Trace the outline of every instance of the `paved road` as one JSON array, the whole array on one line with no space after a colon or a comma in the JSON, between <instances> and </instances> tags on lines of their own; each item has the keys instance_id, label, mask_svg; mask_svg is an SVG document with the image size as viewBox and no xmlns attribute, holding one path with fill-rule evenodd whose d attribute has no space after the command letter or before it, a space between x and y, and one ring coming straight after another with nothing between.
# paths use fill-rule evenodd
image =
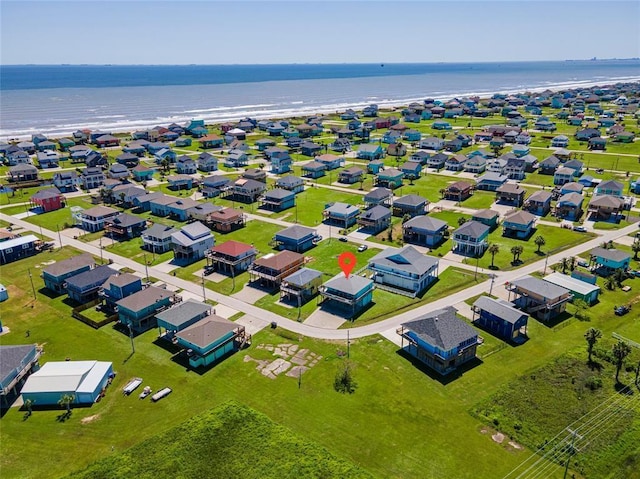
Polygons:
<instances>
[{"instance_id":1,"label":"paved road","mask_svg":"<svg viewBox=\"0 0 640 479\"><path fill-rule=\"evenodd\" d=\"M273 313L228 296L206 289L207 298L259 319L265 326L274 320L281 327L295 333L314 338L339 340L346 339L347 330L324 329L290 320ZM350 329L350 337L359 338L381 333L397 327L403 323L420 315L463 301L468 298L489 291L491 287L491 280L487 281L441 299L416 308L383 321ZM563 257L576 256L599 245L603 242L615 239L636 231L639 227L634 224L621 229L609 231L587 242L549 257L547 261L549 265L559 262ZM153 267L148 267L148 274L162 281L198 295L202 295L202 286L159 271ZM541 260L513 271L496 273L494 288L502 288L505 282L510 281L543 268L546 260ZM122 256L103 250L102 254L105 259L110 259L139 273L146 274L145 266ZM63 238L64 245L69 245L97 256L101 254L98 247L71 238ZM40 227L8 215L0 213L1 219L35 232L40 232ZM57 232L42 228L42 234L57 242L58 238Z\"/></svg>"}]
</instances>

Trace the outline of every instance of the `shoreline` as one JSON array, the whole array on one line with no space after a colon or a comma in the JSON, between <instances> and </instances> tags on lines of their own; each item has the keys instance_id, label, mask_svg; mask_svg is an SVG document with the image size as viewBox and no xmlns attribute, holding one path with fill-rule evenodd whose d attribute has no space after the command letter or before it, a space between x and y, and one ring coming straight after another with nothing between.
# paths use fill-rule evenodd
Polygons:
<instances>
[{"instance_id":1,"label":"shoreline","mask_svg":"<svg viewBox=\"0 0 640 479\"><path fill-rule=\"evenodd\" d=\"M375 103L382 109L403 107L413 102L422 102L425 98L433 96L437 101L445 101L462 97L478 97L485 100L495 94L511 95L526 92L537 93L545 91L556 92L580 88L607 87L628 83L640 83L640 76L610 78L605 80L582 80L559 82L543 86L502 89L491 91L450 93L442 95L432 95L426 94L419 97L396 99L378 99L374 97L367 101L334 104L323 107L313 106L305 108L302 102L300 107L267 111L248 111L248 108L269 106L271 104L203 108L200 115L187 115L149 119L131 120L122 120L114 122L101 122L85 124L69 125L59 128L40 129L33 127L12 132L0 130L0 140L5 142L30 140L32 134L42 134L53 139L68 137L78 129L104 130L111 133L132 133L137 130L149 129L158 125L174 123L182 124L194 119L203 119L206 125L218 125L222 123L238 121L247 118L280 120L322 114L333 114L349 109L360 110L370 104ZM204 113L218 110L241 110L234 114L230 112L223 116ZM122 118L122 115L113 115L114 118ZM121 124L126 121L126 125Z\"/></svg>"}]
</instances>

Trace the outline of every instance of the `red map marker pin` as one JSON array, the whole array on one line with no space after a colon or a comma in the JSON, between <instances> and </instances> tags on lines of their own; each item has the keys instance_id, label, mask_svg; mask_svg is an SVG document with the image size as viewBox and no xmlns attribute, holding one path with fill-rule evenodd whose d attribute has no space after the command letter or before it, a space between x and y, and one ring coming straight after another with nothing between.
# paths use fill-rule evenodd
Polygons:
<instances>
[{"instance_id":1,"label":"red map marker pin","mask_svg":"<svg viewBox=\"0 0 640 479\"><path fill-rule=\"evenodd\" d=\"M356 264L356 257L353 253L349 252L345 252L340 254L338 258L338 262L347 279L348 279L351 272L354 268Z\"/></svg>"}]
</instances>

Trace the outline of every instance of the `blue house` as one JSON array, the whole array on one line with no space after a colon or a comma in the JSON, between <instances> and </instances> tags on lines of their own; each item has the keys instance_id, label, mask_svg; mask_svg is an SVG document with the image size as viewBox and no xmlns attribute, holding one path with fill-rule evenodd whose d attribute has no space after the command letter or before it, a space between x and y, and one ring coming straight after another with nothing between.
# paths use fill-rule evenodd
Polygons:
<instances>
[{"instance_id":1,"label":"blue house","mask_svg":"<svg viewBox=\"0 0 640 479\"><path fill-rule=\"evenodd\" d=\"M625 251L614 249L606 249L599 247L590 250L591 264L595 267L597 271L601 272L606 275L616 270L627 270L630 265L631 255Z\"/></svg>"},{"instance_id":2,"label":"blue house","mask_svg":"<svg viewBox=\"0 0 640 479\"><path fill-rule=\"evenodd\" d=\"M129 273L122 273L110 276L102 285L98 292L99 296L105 303L107 309L112 310L115 308L117 301L125 298L137 292L142 290L143 286L140 278Z\"/></svg>"},{"instance_id":3,"label":"blue house","mask_svg":"<svg viewBox=\"0 0 640 479\"><path fill-rule=\"evenodd\" d=\"M116 159L117 163L125 166L128 168L132 168L139 164L139 157L134 154L125 152L117 156Z\"/></svg>"},{"instance_id":4,"label":"blue house","mask_svg":"<svg viewBox=\"0 0 640 479\"><path fill-rule=\"evenodd\" d=\"M57 152L47 150L49 151L39 152L37 154L37 158L38 164L41 169L50 168L55 168L59 166L59 156Z\"/></svg>"},{"instance_id":5,"label":"blue house","mask_svg":"<svg viewBox=\"0 0 640 479\"><path fill-rule=\"evenodd\" d=\"M441 120L437 120L433 122L432 127L435 130L448 130L452 129L451 125L449 122Z\"/></svg>"},{"instance_id":6,"label":"blue house","mask_svg":"<svg viewBox=\"0 0 640 479\"><path fill-rule=\"evenodd\" d=\"M271 166L270 173L281 174L286 173L290 171L293 163L292 159L287 153L286 156L282 155L276 155L271 157Z\"/></svg>"},{"instance_id":7,"label":"blue house","mask_svg":"<svg viewBox=\"0 0 640 479\"><path fill-rule=\"evenodd\" d=\"M344 166L345 160L343 156L339 156L331 154L323 154L315 158L315 161L325 164L327 170L333 170Z\"/></svg>"},{"instance_id":8,"label":"blue house","mask_svg":"<svg viewBox=\"0 0 640 479\"><path fill-rule=\"evenodd\" d=\"M523 208L527 211L533 214L541 216L545 216L550 212L551 208L551 203L553 196L550 191L543 190L539 190L530 195L525 201Z\"/></svg>"},{"instance_id":9,"label":"blue house","mask_svg":"<svg viewBox=\"0 0 640 479\"><path fill-rule=\"evenodd\" d=\"M280 285L280 301L286 300L290 301L300 306L317 295L322 282L322 272L307 268L302 268L294 273L287 276Z\"/></svg>"},{"instance_id":10,"label":"blue house","mask_svg":"<svg viewBox=\"0 0 640 479\"><path fill-rule=\"evenodd\" d=\"M275 185L278 188L280 188L298 193L304 191L304 180L301 178L294 175L288 175L277 179Z\"/></svg>"},{"instance_id":11,"label":"blue house","mask_svg":"<svg viewBox=\"0 0 640 479\"><path fill-rule=\"evenodd\" d=\"M255 146L257 147L258 151L264 152L267 148L272 147L276 145L276 143L273 139L267 138L262 138L264 139L260 139L255 142Z\"/></svg>"},{"instance_id":12,"label":"blue house","mask_svg":"<svg viewBox=\"0 0 640 479\"><path fill-rule=\"evenodd\" d=\"M35 246L41 241L36 236L32 235L26 235L0 242L0 264L6 264L36 254L38 251Z\"/></svg>"},{"instance_id":13,"label":"blue house","mask_svg":"<svg viewBox=\"0 0 640 479\"><path fill-rule=\"evenodd\" d=\"M519 239L527 239L532 233L534 228L536 217L530 213L521 210L513 213L505 217L502 224L503 228L503 236L516 238Z\"/></svg>"},{"instance_id":14,"label":"blue house","mask_svg":"<svg viewBox=\"0 0 640 479\"><path fill-rule=\"evenodd\" d=\"M328 224L332 224L344 228L349 228L355 224L360 213L360 209L353 205L337 202L326 206L323 212L324 221Z\"/></svg>"},{"instance_id":15,"label":"blue house","mask_svg":"<svg viewBox=\"0 0 640 479\"><path fill-rule=\"evenodd\" d=\"M302 170L303 176L315 179L321 177L325 175L326 165L317 161L312 161L302 166Z\"/></svg>"},{"instance_id":16,"label":"blue house","mask_svg":"<svg viewBox=\"0 0 640 479\"><path fill-rule=\"evenodd\" d=\"M161 336L169 340L173 340L176 334L208 316L212 313L213 306L190 298L156 314L157 327Z\"/></svg>"},{"instance_id":17,"label":"blue house","mask_svg":"<svg viewBox=\"0 0 640 479\"><path fill-rule=\"evenodd\" d=\"M399 187L403 185L404 172L395 168L386 168L378 173L375 179L375 185L391 189L392 190ZM419 164L415 164L419 166Z\"/></svg>"},{"instance_id":18,"label":"blue house","mask_svg":"<svg viewBox=\"0 0 640 479\"><path fill-rule=\"evenodd\" d=\"M407 323L403 323L397 332L402 338L402 349L422 362L441 375L449 374L465 363L474 360L478 343L478 334L476 330L465 322L457 317L455 308L449 307L431 312Z\"/></svg>"},{"instance_id":19,"label":"blue house","mask_svg":"<svg viewBox=\"0 0 640 479\"><path fill-rule=\"evenodd\" d=\"M429 152L422 150L418 150L410 156L410 161L419 163L422 165L426 165L428 160L431 155Z\"/></svg>"},{"instance_id":20,"label":"blue house","mask_svg":"<svg viewBox=\"0 0 640 479\"><path fill-rule=\"evenodd\" d=\"M381 158L384 156L384 152L381 146L376 144L361 144L358 148L357 154L357 158L371 161L372 160L376 160Z\"/></svg>"},{"instance_id":21,"label":"blue house","mask_svg":"<svg viewBox=\"0 0 640 479\"><path fill-rule=\"evenodd\" d=\"M445 233L448 228L448 224L444 221L426 216L422 215L410 219L402 225L404 242L429 247L436 247L443 242Z\"/></svg>"},{"instance_id":22,"label":"blue house","mask_svg":"<svg viewBox=\"0 0 640 479\"><path fill-rule=\"evenodd\" d=\"M569 143L569 138L565 135L559 135L555 137L554 137L551 142L551 147L564 148L568 147Z\"/></svg>"},{"instance_id":23,"label":"blue house","mask_svg":"<svg viewBox=\"0 0 640 479\"><path fill-rule=\"evenodd\" d=\"M180 347L186 349L190 367L194 368L207 367L229 354L242 348L248 339L244 327L217 315L211 314L176 334L177 342Z\"/></svg>"},{"instance_id":24,"label":"blue house","mask_svg":"<svg viewBox=\"0 0 640 479\"><path fill-rule=\"evenodd\" d=\"M404 217L405 215L409 215L411 217L426 214L428 209L429 201L420 195L410 194L399 198L393 202L392 207L394 216Z\"/></svg>"},{"instance_id":25,"label":"blue house","mask_svg":"<svg viewBox=\"0 0 640 479\"><path fill-rule=\"evenodd\" d=\"M195 174L197 171L196 162L191 158L186 155L181 155L176 161L175 167L178 174Z\"/></svg>"},{"instance_id":26,"label":"blue house","mask_svg":"<svg viewBox=\"0 0 640 479\"><path fill-rule=\"evenodd\" d=\"M342 272L324 284L320 286L319 291L322 298L320 304L324 307L328 307L345 313L347 317L352 318L359 312L370 304L372 300L374 285L373 280L352 273L347 279Z\"/></svg>"},{"instance_id":27,"label":"blue house","mask_svg":"<svg viewBox=\"0 0 640 479\"><path fill-rule=\"evenodd\" d=\"M174 254L174 261L184 264L189 264L204 258L207 251L213 247L215 243L214 237L209 229L199 221L195 221L182 227L179 231L171 235L171 242Z\"/></svg>"},{"instance_id":28,"label":"blue house","mask_svg":"<svg viewBox=\"0 0 640 479\"><path fill-rule=\"evenodd\" d=\"M375 283L383 285L385 289L414 298L422 292L438 278L438 258L425 255L416 250L413 246L406 246L402 248L386 248L369 260L367 267L372 273L372 277Z\"/></svg>"},{"instance_id":29,"label":"blue house","mask_svg":"<svg viewBox=\"0 0 640 479\"><path fill-rule=\"evenodd\" d=\"M488 243L487 238L490 231L490 227L478 221L471 220L466 222L454 231L452 237L452 251L459 254L477 257L481 256L488 247Z\"/></svg>"},{"instance_id":30,"label":"blue house","mask_svg":"<svg viewBox=\"0 0 640 479\"><path fill-rule=\"evenodd\" d=\"M472 322L486 330L505 340L517 342L521 341L527 334L526 329L528 322L529 315L515 308L512 303L499 299L494 299L488 296L480 296L474 303L472 307L473 315Z\"/></svg>"},{"instance_id":31,"label":"blue house","mask_svg":"<svg viewBox=\"0 0 640 479\"><path fill-rule=\"evenodd\" d=\"M81 304L86 303L98 297L98 294L101 287L109 277L118 272L106 265L102 265L75 275L67 279L66 284L66 290L69 298Z\"/></svg>"},{"instance_id":32,"label":"blue house","mask_svg":"<svg viewBox=\"0 0 640 479\"><path fill-rule=\"evenodd\" d=\"M480 190L491 191L495 191L506 183L508 179L505 175L493 172L487 172L479 178L477 183L476 188Z\"/></svg>"},{"instance_id":33,"label":"blue house","mask_svg":"<svg viewBox=\"0 0 640 479\"><path fill-rule=\"evenodd\" d=\"M411 179L415 179L419 178L422 168L422 163L418 161L408 161L403 164L400 168L400 170L406 178Z\"/></svg>"},{"instance_id":34,"label":"blue house","mask_svg":"<svg viewBox=\"0 0 640 479\"><path fill-rule=\"evenodd\" d=\"M67 279L78 274L88 271L95 266L95 262L93 258L90 254L81 254L68 259L56 262L44 268L41 274L46 288L55 293L60 294L65 291L65 284Z\"/></svg>"},{"instance_id":35,"label":"blue house","mask_svg":"<svg viewBox=\"0 0 640 479\"><path fill-rule=\"evenodd\" d=\"M392 214L390 209L384 206L376 205L362 212L357 221L357 223L361 229L367 231L371 234L376 234L390 226Z\"/></svg>"},{"instance_id":36,"label":"blue house","mask_svg":"<svg viewBox=\"0 0 640 479\"><path fill-rule=\"evenodd\" d=\"M517 144L512 147L512 153L518 157L522 157L529 154L530 152L530 147L527 145L523 145Z\"/></svg>"},{"instance_id":37,"label":"blue house","mask_svg":"<svg viewBox=\"0 0 640 479\"><path fill-rule=\"evenodd\" d=\"M168 187L173 190L189 189L193 188L193 177L183 174L172 175L167 177Z\"/></svg>"},{"instance_id":38,"label":"blue house","mask_svg":"<svg viewBox=\"0 0 640 479\"><path fill-rule=\"evenodd\" d=\"M399 141L400 141L401 137L401 133L399 131L393 130L389 130L383 135L382 139L382 143L389 144L394 144Z\"/></svg>"},{"instance_id":39,"label":"blue house","mask_svg":"<svg viewBox=\"0 0 640 479\"><path fill-rule=\"evenodd\" d=\"M130 170L132 174L134 179L139 182L148 181L152 179L155 172L154 168L149 167L139 164Z\"/></svg>"},{"instance_id":40,"label":"blue house","mask_svg":"<svg viewBox=\"0 0 640 479\"><path fill-rule=\"evenodd\" d=\"M391 207L393 199L393 192L389 189L383 187L379 187L373 189L365 195L363 198L366 208L369 208L373 206L380 205Z\"/></svg>"},{"instance_id":41,"label":"blue house","mask_svg":"<svg viewBox=\"0 0 640 479\"><path fill-rule=\"evenodd\" d=\"M249 160L248 155L243 151L238 149L236 150L230 150L225 158L224 165L228 167L235 168L244 167L248 165Z\"/></svg>"},{"instance_id":42,"label":"blue house","mask_svg":"<svg viewBox=\"0 0 640 479\"><path fill-rule=\"evenodd\" d=\"M321 151L322 147L321 145L308 141L304 141L300 146L300 151L302 155L310 157L314 157Z\"/></svg>"},{"instance_id":43,"label":"blue house","mask_svg":"<svg viewBox=\"0 0 640 479\"><path fill-rule=\"evenodd\" d=\"M275 188L265 192L261 199L261 203L260 207L274 211L281 211L295 206L295 192L279 188Z\"/></svg>"},{"instance_id":44,"label":"blue house","mask_svg":"<svg viewBox=\"0 0 640 479\"><path fill-rule=\"evenodd\" d=\"M156 322L155 315L160 312L170 307L177 299L173 292L166 289L153 286L149 286L118 301L117 300L118 322L136 334L143 332L156 326Z\"/></svg>"},{"instance_id":45,"label":"blue house","mask_svg":"<svg viewBox=\"0 0 640 479\"><path fill-rule=\"evenodd\" d=\"M583 212L582 205L584 198L580 193L571 192L561 195L557 202L555 210L555 216L569 220L574 221L579 219Z\"/></svg>"},{"instance_id":46,"label":"blue house","mask_svg":"<svg viewBox=\"0 0 640 479\"><path fill-rule=\"evenodd\" d=\"M374 161L370 161L367 165L367 171L372 174L376 175L381 171L384 169L384 162L381 160L372 160Z\"/></svg>"},{"instance_id":47,"label":"blue house","mask_svg":"<svg viewBox=\"0 0 640 479\"><path fill-rule=\"evenodd\" d=\"M284 249L300 253L306 251L314 246L319 242L321 238L314 229L298 225L294 225L278 232L273 238L274 247L277 249Z\"/></svg>"},{"instance_id":48,"label":"blue house","mask_svg":"<svg viewBox=\"0 0 640 479\"><path fill-rule=\"evenodd\" d=\"M30 374L38 370L38 360L41 354L36 344L30 344L26 345L0 345L0 396L2 399L1 404L2 408L9 407L13 399L17 397Z\"/></svg>"}]
</instances>

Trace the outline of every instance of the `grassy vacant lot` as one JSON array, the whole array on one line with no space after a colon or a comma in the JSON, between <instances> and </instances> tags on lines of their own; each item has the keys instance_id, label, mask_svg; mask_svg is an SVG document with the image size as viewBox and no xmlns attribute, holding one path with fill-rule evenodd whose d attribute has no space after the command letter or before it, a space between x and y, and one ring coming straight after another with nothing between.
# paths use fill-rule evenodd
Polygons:
<instances>
[{"instance_id":1,"label":"grassy vacant lot","mask_svg":"<svg viewBox=\"0 0 640 479\"><path fill-rule=\"evenodd\" d=\"M545 453L557 444L552 439L558 431L557 424L573 424L573 428L585 439L578 439L576 445L580 452L571 460L571 468L585 477L610 478L640 478L640 444L636 441L640 433L640 402L632 397L639 395L635 387L630 390L630 396L616 395L614 386L615 366L599 358L592 364L588 364L585 348L562 356L555 361L519 378L505 386L497 393L473 409L475 414L499 431L532 449L542 448L549 441ZM567 454L564 450L555 452L558 465L547 470L544 477L549 477L562 471ZM633 374L622 375L622 380L631 383ZM610 350L610 341L603 341ZM606 352L603 346L599 351ZM542 467L534 469L541 472ZM629 360L630 369L634 368Z\"/></svg>"},{"instance_id":2,"label":"grassy vacant lot","mask_svg":"<svg viewBox=\"0 0 640 479\"><path fill-rule=\"evenodd\" d=\"M502 236L502 229L500 226L489 235L488 240L490 244L499 244L500 250L495 256L494 266L501 270L510 269L517 266L538 260L547 253L553 254L565 249L572 247L596 237L592 234L574 232L570 230L546 225L538 225L535 231L528 240L523 240L508 238ZM522 246L524 250L520 257L521 264L513 265L513 255L510 248L517 245ZM485 268L491 266L491 254L485 252L482 258L479 259L479 266ZM546 243L541 249L541 255L537 253L537 247L534 242L535 236L541 236L545 239ZM471 264L475 264L475 259L465 260Z\"/></svg>"},{"instance_id":3,"label":"grassy vacant lot","mask_svg":"<svg viewBox=\"0 0 640 479\"><path fill-rule=\"evenodd\" d=\"M155 478L162 472L172 476L221 478L242 477L284 478L289 477L321 478L332 477L355 478L372 478L370 474L358 467L330 453L324 448L298 437L289 430L272 422L267 416L235 402L227 402L147 440L120 454L100 461L85 470L68 477L78 479L105 478Z\"/></svg>"}]
</instances>

